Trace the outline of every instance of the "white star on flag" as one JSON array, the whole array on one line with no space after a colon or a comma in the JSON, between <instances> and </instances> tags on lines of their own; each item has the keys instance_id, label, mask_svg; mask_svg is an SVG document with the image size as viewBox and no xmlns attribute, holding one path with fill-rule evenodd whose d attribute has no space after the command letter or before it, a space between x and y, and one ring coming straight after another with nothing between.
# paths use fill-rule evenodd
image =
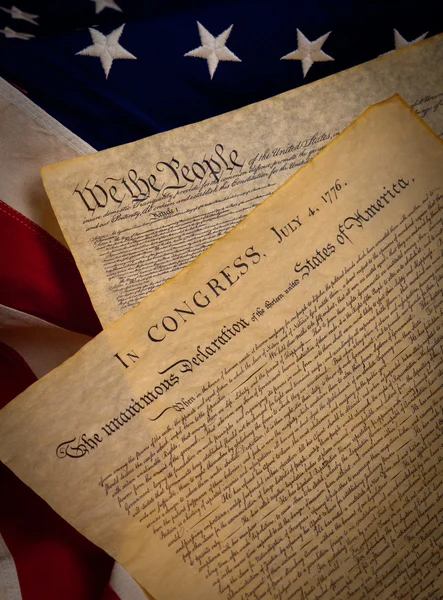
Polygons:
<instances>
[{"instance_id":1,"label":"white star on flag","mask_svg":"<svg viewBox=\"0 0 443 600\"><path fill-rule=\"evenodd\" d=\"M94 2L95 2L95 13L97 14L99 13L106 8L109 8L122 12L122 9L118 6L114 0L90 0Z\"/></svg>"},{"instance_id":2,"label":"white star on flag","mask_svg":"<svg viewBox=\"0 0 443 600\"><path fill-rule=\"evenodd\" d=\"M4 29L0 29L0 33L4 34L6 38L14 38L19 39L28 40L36 36L26 33L17 32L7 26Z\"/></svg>"},{"instance_id":3,"label":"white star on flag","mask_svg":"<svg viewBox=\"0 0 443 600\"><path fill-rule=\"evenodd\" d=\"M334 58L333 58L321 50L322 46L327 39L331 32L329 32L312 42L307 39L301 31L297 29L297 36L298 46L296 50L284 56L279 60L300 60L302 63L303 77L306 77L307 73L314 62L334 61Z\"/></svg>"},{"instance_id":4,"label":"white star on flag","mask_svg":"<svg viewBox=\"0 0 443 600\"><path fill-rule=\"evenodd\" d=\"M16 7L12 6L10 9L0 6L0 10L10 14L13 19L17 19L24 20L30 23L38 26L39 25L35 20L40 16L31 13L27 13Z\"/></svg>"},{"instance_id":5,"label":"white star on flag","mask_svg":"<svg viewBox=\"0 0 443 600\"><path fill-rule=\"evenodd\" d=\"M207 60L211 80L218 66L219 61L232 61L241 62L241 60L231 51L226 47L226 43L233 27L232 25L215 38L201 23L197 22L201 42L201 46L190 51L183 56L188 57L196 57L203 58Z\"/></svg>"},{"instance_id":6,"label":"white star on flag","mask_svg":"<svg viewBox=\"0 0 443 600\"><path fill-rule=\"evenodd\" d=\"M428 33L428 32L425 33L421 35L415 39L411 41L407 41L396 29L394 29L394 33L395 49L397 49L405 47L416 42L420 41L424 39Z\"/></svg>"},{"instance_id":7,"label":"white star on flag","mask_svg":"<svg viewBox=\"0 0 443 600\"><path fill-rule=\"evenodd\" d=\"M82 55L97 57L99 57L107 79L114 59L136 59L136 57L121 46L118 42L124 28L124 24L110 33L111 34L105 35L93 28L88 28L92 38L93 44L75 54Z\"/></svg>"}]
</instances>

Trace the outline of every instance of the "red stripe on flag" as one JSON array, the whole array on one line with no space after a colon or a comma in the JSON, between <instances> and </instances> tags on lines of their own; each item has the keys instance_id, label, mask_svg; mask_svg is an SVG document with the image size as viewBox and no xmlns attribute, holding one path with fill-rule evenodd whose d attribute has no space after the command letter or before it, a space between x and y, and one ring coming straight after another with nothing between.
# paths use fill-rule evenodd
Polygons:
<instances>
[{"instance_id":1,"label":"red stripe on flag","mask_svg":"<svg viewBox=\"0 0 443 600\"><path fill-rule=\"evenodd\" d=\"M101 598L109 579L113 564L113 560L101 550L92 544L58 515L39 497L10 471L0 463L0 484L2 491L0 495L0 529L5 542L14 560L22 593L23 600L97 600ZM82 482L73 482L73 489Z\"/></svg>"},{"instance_id":2,"label":"red stripe on flag","mask_svg":"<svg viewBox=\"0 0 443 600\"><path fill-rule=\"evenodd\" d=\"M4 343L0 342L0 372L1 376L0 397L0 409L30 385L37 379L35 375L21 356L12 348Z\"/></svg>"},{"instance_id":3,"label":"red stripe on flag","mask_svg":"<svg viewBox=\"0 0 443 600\"><path fill-rule=\"evenodd\" d=\"M108 585L107 585L100 600L122 600L112 588Z\"/></svg>"},{"instance_id":4,"label":"red stripe on flag","mask_svg":"<svg viewBox=\"0 0 443 600\"><path fill-rule=\"evenodd\" d=\"M100 331L101 327L72 256L68 250L43 229L0 200L0 303L5 305L34 315L64 328L93 336Z\"/></svg>"}]
</instances>

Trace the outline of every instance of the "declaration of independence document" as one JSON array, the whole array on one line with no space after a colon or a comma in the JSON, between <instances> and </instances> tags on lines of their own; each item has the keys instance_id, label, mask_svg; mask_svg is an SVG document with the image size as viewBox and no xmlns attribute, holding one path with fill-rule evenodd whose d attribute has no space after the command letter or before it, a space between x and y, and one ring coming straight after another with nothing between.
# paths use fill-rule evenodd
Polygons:
<instances>
[{"instance_id":1,"label":"declaration of independence document","mask_svg":"<svg viewBox=\"0 0 443 600\"><path fill-rule=\"evenodd\" d=\"M229 230L363 111L370 104L398 92L437 133L443 135L443 34L314 83L219 117L90 156L47 167L42 170L44 184L62 229L75 258L102 325L107 325L136 305L150 292L185 266L214 241Z\"/></svg>"},{"instance_id":2,"label":"declaration of independence document","mask_svg":"<svg viewBox=\"0 0 443 600\"><path fill-rule=\"evenodd\" d=\"M397 96L373 107L241 223L185 269L2 410L0 421L0 458L70 523L119 561L157 600L214 599L423 599L442 598L443 468L442 419L442 274L443 144Z\"/></svg>"}]
</instances>

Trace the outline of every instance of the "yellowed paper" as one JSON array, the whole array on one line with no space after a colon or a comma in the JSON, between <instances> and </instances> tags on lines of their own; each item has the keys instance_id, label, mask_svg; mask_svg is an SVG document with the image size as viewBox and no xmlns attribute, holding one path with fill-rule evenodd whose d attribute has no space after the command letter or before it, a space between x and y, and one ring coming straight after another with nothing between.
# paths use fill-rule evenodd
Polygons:
<instances>
[{"instance_id":1,"label":"yellowed paper","mask_svg":"<svg viewBox=\"0 0 443 600\"><path fill-rule=\"evenodd\" d=\"M107 325L136 305L149 293L184 267L214 241L233 227L255 206L273 192L366 108L370 104L399 92L439 135L443 130L443 34L328 78L219 117L90 156L44 168L42 172L45 187L63 231L76 260L97 313L103 325Z\"/></svg>"},{"instance_id":2,"label":"yellowed paper","mask_svg":"<svg viewBox=\"0 0 443 600\"><path fill-rule=\"evenodd\" d=\"M374 106L270 198L192 264L2 410L0 422L0 458L70 523L119 561L156 600L276 598L430 598L443 596L441 565L443 450L441 426L442 378L442 143L398 97Z\"/></svg>"}]
</instances>

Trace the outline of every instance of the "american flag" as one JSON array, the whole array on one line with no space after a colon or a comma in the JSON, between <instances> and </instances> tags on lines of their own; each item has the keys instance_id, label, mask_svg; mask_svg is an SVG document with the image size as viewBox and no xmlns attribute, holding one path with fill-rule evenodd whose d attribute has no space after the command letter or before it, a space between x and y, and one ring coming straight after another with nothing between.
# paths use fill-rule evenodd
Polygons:
<instances>
[{"instance_id":1,"label":"american flag","mask_svg":"<svg viewBox=\"0 0 443 600\"><path fill-rule=\"evenodd\" d=\"M443 27L438 3L347 0L332 2L314 0L306 1L264 0L252 2L210 1L171 2L123 0L78 0L70 2L23 0L19 9L0 2L0 75L26 92L29 98L98 150L127 142L204 119L263 99L356 65L424 37L441 32ZM218 42L219 48L208 58L210 45Z\"/></svg>"},{"instance_id":2,"label":"american flag","mask_svg":"<svg viewBox=\"0 0 443 600\"><path fill-rule=\"evenodd\" d=\"M348 0L298 2L291 0L151 2L131 0L81 0L60 2L55 0L18 0L19 6L0 0L0 91L0 403L4 405L43 374L67 358L101 329L73 260L47 204L37 169L44 164L132 141L221 114L346 69L443 31L440 3ZM103 552L77 533L2 465L0 469L0 600L134 600L145 597L134 581Z\"/></svg>"}]
</instances>

